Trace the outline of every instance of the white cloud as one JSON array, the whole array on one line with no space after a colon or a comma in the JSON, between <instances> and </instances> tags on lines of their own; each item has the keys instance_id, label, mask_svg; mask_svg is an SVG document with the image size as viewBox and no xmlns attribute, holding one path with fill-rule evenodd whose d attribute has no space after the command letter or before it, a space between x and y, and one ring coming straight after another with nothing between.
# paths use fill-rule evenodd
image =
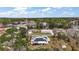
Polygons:
<instances>
[{"instance_id":1,"label":"white cloud","mask_svg":"<svg viewBox=\"0 0 79 59\"><path fill-rule=\"evenodd\" d=\"M35 10L33 11L31 11L27 12L33 14L39 12Z\"/></svg>"},{"instance_id":2,"label":"white cloud","mask_svg":"<svg viewBox=\"0 0 79 59\"><path fill-rule=\"evenodd\" d=\"M26 10L28 9L24 7L17 7L13 9L14 13L15 13L24 14L22 13L27 14Z\"/></svg>"},{"instance_id":3,"label":"white cloud","mask_svg":"<svg viewBox=\"0 0 79 59\"><path fill-rule=\"evenodd\" d=\"M70 11L74 9L70 8L69 8Z\"/></svg>"},{"instance_id":4,"label":"white cloud","mask_svg":"<svg viewBox=\"0 0 79 59\"><path fill-rule=\"evenodd\" d=\"M41 10L44 12L48 11L52 8L49 7Z\"/></svg>"},{"instance_id":5,"label":"white cloud","mask_svg":"<svg viewBox=\"0 0 79 59\"><path fill-rule=\"evenodd\" d=\"M26 7L15 7L14 9L15 11L22 10L20 11L25 10L28 8Z\"/></svg>"},{"instance_id":6,"label":"white cloud","mask_svg":"<svg viewBox=\"0 0 79 59\"><path fill-rule=\"evenodd\" d=\"M72 12L64 11L61 15L61 16L65 17L63 16L68 17L71 16L69 17L76 15L74 14L76 13Z\"/></svg>"},{"instance_id":7,"label":"white cloud","mask_svg":"<svg viewBox=\"0 0 79 59\"><path fill-rule=\"evenodd\" d=\"M62 7L52 7L55 9L60 9L64 7Z\"/></svg>"},{"instance_id":8,"label":"white cloud","mask_svg":"<svg viewBox=\"0 0 79 59\"><path fill-rule=\"evenodd\" d=\"M2 12L1 14L0 12L0 17L10 17L11 16L9 12Z\"/></svg>"},{"instance_id":9,"label":"white cloud","mask_svg":"<svg viewBox=\"0 0 79 59\"><path fill-rule=\"evenodd\" d=\"M76 16L74 12L71 12L71 11L64 11L64 12L60 13L60 15L58 15L58 13L56 11L61 12L57 10L55 6L55 9L51 8L51 7L48 7L43 9L39 9L39 10L28 10L28 8L25 8L25 7L16 7L16 8L14 8L14 9L7 12L2 12L0 13L0 17L43 17L43 16L49 16L50 18L51 16L63 16L63 17L66 17L66 16L69 17L70 16L71 17L71 16ZM44 11L41 14L40 11ZM58 9L61 9L61 8L58 8ZM71 7L70 10L72 10ZM52 9L52 10L51 10ZM69 9L68 9L69 10ZM50 10L51 10L51 11Z\"/></svg>"},{"instance_id":10,"label":"white cloud","mask_svg":"<svg viewBox=\"0 0 79 59\"><path fill-rule=\"evenodd\" d=\"M33 14L37 12L36 10L28 11L27 12L27 8L23 7L17 7L12 10L5 12L0 13L0 17L28 17L29 14Z\"/></svg>"}]
</instances>

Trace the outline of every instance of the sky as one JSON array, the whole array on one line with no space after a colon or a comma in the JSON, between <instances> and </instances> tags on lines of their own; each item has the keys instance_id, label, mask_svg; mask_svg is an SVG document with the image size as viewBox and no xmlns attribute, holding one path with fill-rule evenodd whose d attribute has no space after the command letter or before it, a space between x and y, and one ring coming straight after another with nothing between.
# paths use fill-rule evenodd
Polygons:
<instances>
[{"instance_id":1,"label":"sky","mask_svg":"<svg viewBox=\"0 0 79 59\"><path fill-rule=\"evenodd\" d=\"M0 17L4 17L13 18L37 18L50 17L78 17L79 15L79 7L0 7Z\"/></svg>"}]
</instances>

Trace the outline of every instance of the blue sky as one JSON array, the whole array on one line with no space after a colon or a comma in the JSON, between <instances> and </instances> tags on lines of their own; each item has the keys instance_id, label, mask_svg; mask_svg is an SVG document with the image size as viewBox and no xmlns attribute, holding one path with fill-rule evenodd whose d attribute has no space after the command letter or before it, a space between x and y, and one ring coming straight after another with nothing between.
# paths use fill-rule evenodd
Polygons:
<instances>
[{"instance_id":1,"label":"blue sky","mask_svg":"<svg viewBox=\"0 0 79 59\"><path fill-rule=\"evenodd\" d=\"M26 18L31 17L29 18L33 17L35 18L38 17L78 17L79 15L79 7L0 7L0 17L7 17L18 18L16 17L21 18L22 17Z\"/></svg>"}]
</instances>

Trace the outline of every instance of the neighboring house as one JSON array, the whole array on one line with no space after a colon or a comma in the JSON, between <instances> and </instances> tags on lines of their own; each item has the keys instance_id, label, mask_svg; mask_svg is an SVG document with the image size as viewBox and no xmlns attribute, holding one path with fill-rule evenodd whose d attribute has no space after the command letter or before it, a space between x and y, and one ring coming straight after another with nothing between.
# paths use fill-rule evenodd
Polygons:
<instances>
[{"instance_id":1,"label":"neighboring house","mask_svg":"<svg viewBox=\"0 0 79 59\"><path fill-rule=\"evenodd\" d=\"M18 26L23 27L27 27L28 26L32 28L35 28L37 24L35 23L37 22L31 21L19 21L21 22L17 22L11 23L6 25L6 27L20 27Z\"/></svg>"},{"instance_id":2,"label":"neighboring house","mask_svg":"<svg viewBox=\"0 0 79 59\"><path fill-rule=\"evenodd\" d=\"M0 28L4 28L4 26L1 22L0 24Z\"/></svg>"},{"instance_id":3,"label":"neighboring house","mask_svg":"<svg viewBox=\"0 0 79 59\"><path fill-rule=\"evenodd\" d=\"M42 24L44 28L48 28L48 23L44 22Z\"/></svg>"},{"instance_id":4,"label":"neighboring house","mask_svg":"<svg viewBox=\"0 0 79 59\"><path fill-rule=\"evenodd\" d=\"M58 35L60 32L62 36L63 35L67 36L67 33L65 29L53 29L53 32L55 36L59 36Z\"/></svg>"},{"instance_id":5,"label":"neighboring house","mask_svg":"<svg viewBox=\"0 0 79 59\"><path fill-rule=\"evenodd\" d=\"M77 36L75 35L77 34L78 36L79 30L77 29L68 29L67 31L67 35L71 37Z\"/></svg>"},{"instance_id":6,"label":"neighboring house","mask_svg":"<svg viewBox=\"0 0 79 59\"><path fill-rule=\"evenodd\" d=\"M24 21L20 21L20 24L24 24L23 25L27 23Z\"/></svg>"},{"instance_id":7,"label":"neighboring house","mask_svg":"<svg viewBox=\"0 0 79 59\"><path fill-rule=\"evenodd\" d=\"M28 31L36 33L34 32L40 32L40 30L38 29L31 29Z\"/></svg>"},{"instance_id":8,"label":"neighboring house","mask_svg":"<svg viewBox=\"0 0 79 59\"><path fill-rule=\"evenodd\" d=\"M35 36L37 37L32 37L31 40L31 44L48 44L49 40L50 41L48 37L46 36Z\"/></svg>"},{"instance_id":9,"label":"neighboring house","mask_svg":"<svg viewBox=\"0 0 79 59\"><path fill-rule=\"evenodd\" d=\"M6 27L13 27L13 24L7 24Z\"/></svg>"},{"instance_id":10,"label":"neighboring house","mask_svg":"<svg viewBox=\"0 0 79 59\"><path fill-rule=\"evenodd\" d=\"M19 23L21 22L14 22L13 21L12 26L17 27L17 25L21 24Z\"/></svg>"},{"instance_id":11,"label":"neighboring house","mask_svg":"<svg viewBox=\"0 0 79 59\"><path fill-rule=\"evenodd\" d=\"M61 32L59 29L53 29L54 36L58 36L58 33Z\"/></svg>"},{"instance_id":12,"label":"neighboring house","mask_svg":"<svg viewBox=\"0 0 79 59\"><path fill-rule=\"evenodd\" d=\"M35 28L37 24L33 21L32 22L31 20L29 25L33 27L34 28Z\"/></svg>"},{"instance_id":13,"label":"neighboring house","mask_svg":"<svg viewBox=\"0 0 79 59\"><path fill-rule=\"evenodd\" d=\"M33 21L29 21L28 20L27 25L32 28L36 28L37 24L37 23Z\"/></svg>"},{"instance_id":14,"label":"neighboring house","mask_svg":"<svg viewBox=\"0 0 79 59\"><path fill-rule=\"evenodd\" d=\"M48 29L43 29L42 28L41 33L50 33L53 37L54 34L52 30Z\"/></svg>"},{"instance_id":15,"label":"neighboring house","mask_svg":"<svg viewBox=\"0 0 79 59\"><path fill-rule=\"evenodd\" d=\"M71 28L75 29L79 29L79 21L78 20L74 20L72 21L71 22Z\"/></svg>"},{"instance_id":16,"label":"neighboring house","mask_svg":"<svg viewBox=\"0 0 79 59\"><path fill-rule=\"evenodd\" d=\"M33 33L40 32L40 30L36 29L30 29L29 31L28 29L28 34L32 33L31 34Z\"/></svg>"},{"instance_id":17,"label":"neighboring house","mask_svg":"<svg viewBox=\"0 0 79 59\"><path fill-rule=\"evenodd\" d=\"M29 28L24 24L25 25L19 24L16 26L18 30L20 27L23 27L27 29Z\"/></svg>"},{"instance_id":18,"label":"neighboring house","mask_svg":"<svg viewBox=\"0 0 79 59\"><path fill-rule=\"evenodd\" d=\"M41 22L40 25L41 28L46 29L49 27L49 26L47 22Z\"/></svg>"},{"instance_id":19,"label":"neighboring house","mask_svg":"<svg viewBox=\"0 0 79 59\"><path fill-rule=\"evenodd\" d=\"M20 22L13 22L12 24L16 25L20 24Z\"/></svg>"},{"instance_id":20,"label":"neighboring house","mask_svg":"<svg viewBox=\"0 0 79 59\"><path fill-rule=\"evenodd\" d=\"M7 24L8 27L16 27L21 24L19 23L21 22L15 22L13 23Z\"/></svg>"}]
</instances>

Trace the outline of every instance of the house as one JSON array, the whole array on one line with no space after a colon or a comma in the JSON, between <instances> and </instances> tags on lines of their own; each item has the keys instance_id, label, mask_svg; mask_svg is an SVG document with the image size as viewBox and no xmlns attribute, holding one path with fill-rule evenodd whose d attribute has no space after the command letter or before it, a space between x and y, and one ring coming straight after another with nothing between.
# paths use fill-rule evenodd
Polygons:
<instances>
[{"instance_id":1,"label":"house","mask_svg":"<svg viewBox=\"0 0 79 59\"><path fill-rule=\"evenodd\" d=\"M42 28L41 33L50 33L53 37L54 34L52 30L48 29L43 29Z\"/></svg>"},{"instance_id":2,"label":"house","mask_svg":"<svg viewBox=\"0 0 79 59\"><path fill-rule=\"evenodd\" d=\"M13 24L6 24L6 27L14 27Z\"/></svg>"},{"instance_id":3,"label":"house","mask_svg":"<svg viewBox=\"0 0 79 59\"><path fill-rule=\"evenodd\" d=\"M73 24L71 26L71 28L75 29L79 29L79 21L78 20L74 20L69 23Z\"/></svg>"},{"instance_id":4,"label":"house","mask_svg":"<svg viewBox=\"0 0 79 59\"><path fill-rule=\"evenodd\" d=\"M40 30L38 29L31 29L28 31L35 32L40 32Z\"/></svg>"},{"instance_id":5,"label":"house","mask_svg":"<svg viewBox=\"0 0 79 59\"><path fill-rule=\"evenodd\" d=\"M16 21L16 22L11 23L15 25L16 25L20 24L19 20L18 22Z\"/></svg>"},{"instance_id":6,"label":"house","mask_svg":"<svg viewBox=\"0 0 79 59\"><path fill-rule=\"evenodd\" d=\"M68 29L67 31L67 35L71 37L75 37L77 34L78 36L79 30L77 29Z\"/></svg>"},{"instance_id":7,"label":"house","mask_svg":"<svg viewBox=\"0 0 79 59\"><path fill-rule=\"evenodd\" d=\"M25 23L26 25L26 21L20 21L20 24L24 25Z\"/></svg>"},{"instance_id":8,"label":"house","mask_svg":"<svg viewBox=\"0 0 79 59\"><path fill-rule=\"evenodd\" d=\"M39 25L41 28L46 29L49 27L48 23L46 22L41 22Z\"/></svg>"},{"instance_id":9,"label":"house","mask_svg":"<svg viewBox=\"0 0 79 59\"><path fill-rule=\"evenodd\" d=\"M35 36L37 37L32 37L31 40L31 44L48 44L49 40L50 41L48 37L46 36Z\"/></svg>"},{"instance_id":10,"label":"house","mask_svg":"<svg viewBox=\"0 0 79 59\"><path fill-rule=\"evenodd\" d=\"M35 28L37 24L35 24L37 23L33 21L29 21L28 23L28 27L29 25L30 27Z\"/></svg>"},{"instance_id":11,"label":"house","mask_svg":"<svg viewBox=\"0 0 79 59\"><path fill-rule=\"evenodd\" d=\"M4 28L4 26L1 22L0 24L0 28Z\"/></svg>"},{"instance_id":12,"label":"house","mask_svg":"<svg viewBox=\"0 0 79 59\"><path fill-rule=\"evenodd\" d=\"M55 29L57 28L53 29L54 36L57 37L60 35L62 36L63 35L67 36L67 33L65 29Z\"/></svg>"}]
</instances>

